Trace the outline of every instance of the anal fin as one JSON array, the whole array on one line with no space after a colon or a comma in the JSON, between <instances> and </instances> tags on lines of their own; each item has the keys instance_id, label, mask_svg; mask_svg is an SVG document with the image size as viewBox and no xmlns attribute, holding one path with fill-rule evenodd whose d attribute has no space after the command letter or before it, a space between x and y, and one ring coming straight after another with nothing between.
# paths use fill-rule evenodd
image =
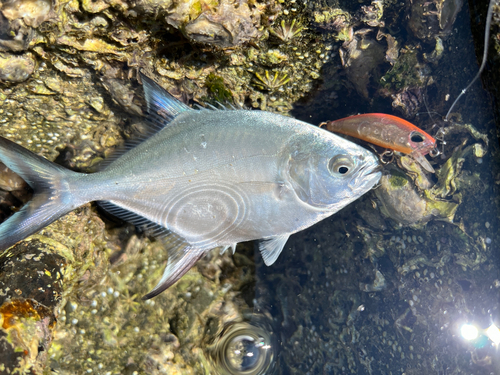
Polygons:
<instances>
[{"instance_id":1,"label":"anal fin","mask_svg":"<svg viewBox=\"0 0 500 375\"><path fill-rule=\"evenodd\" d=\"M168 250L169 252L167 265L161 279L153 289L143 297L144 300L152 298L156 296L168 288L180 279L184 274L188 272L205 253L205 251L190 246L184 242L178 243L178 240L173 242L177 244Z\"/></svg>"},{"instance_id":2,"label":"anal fin","mask_svg":"<svg viewBox=\"0 0 500 375\"><path fill-rule=\"evenodd\" d=\"M184 238L162 226L120 206L119 202L109 201L98 201L99 205L112 214L145 230L147 234L160 239L168 252L168 259L166 268L161 279L153 289L142 298L149 299L156 296L171 286L193 267L198 260L205 254L205 251L191 246Z\"/></svg>"}]
</instances>

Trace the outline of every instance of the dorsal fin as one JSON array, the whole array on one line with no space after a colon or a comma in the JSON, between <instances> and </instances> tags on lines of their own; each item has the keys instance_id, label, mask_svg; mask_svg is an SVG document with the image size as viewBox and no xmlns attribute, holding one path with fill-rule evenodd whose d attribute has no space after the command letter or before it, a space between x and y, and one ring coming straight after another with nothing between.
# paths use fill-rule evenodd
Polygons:
<instances>
[{"instance_id":1,"label":"dorsal fin","mask_svg":"<svg viewBox=\"0 0 500 375\"><path fill-rule=\"evenodd\" d=\"M177 116L181 113L192 109L174 97L159 85L140 72L140 76L143 83L144 96L147 104L146 123L140 134L136 134L132 139L126 141L124 145L116 150L98 166L98 170L103 170L114 161L130 150L157 133L165 127Z\"/></svg>"},{"instance_id":2,"label":"dorsal fin","mask_svg":"<svg viewBox=\"0 0 500 375\"><path fill-rule=\"evenodd\" d=\"M160 130L181 113L185 111L191 111L191 108L174 97L159 85L148 77L141 73L140 75L143 85L144 93L148 112L147 119L152 125Z\"/></svg>"}]
</instances>

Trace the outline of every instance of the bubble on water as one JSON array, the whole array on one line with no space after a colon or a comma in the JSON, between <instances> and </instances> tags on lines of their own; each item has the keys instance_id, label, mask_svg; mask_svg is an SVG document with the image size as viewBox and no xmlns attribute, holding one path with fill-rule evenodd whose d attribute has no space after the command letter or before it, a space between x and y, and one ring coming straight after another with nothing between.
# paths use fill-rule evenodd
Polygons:
<instances>
[{"instance_id":1,"label":"bubble on water","mask_svg":"<svg viewBox=\"0 0 500 375\"><path fill-rule=\"evenodd\" d=\"M232 324L224 329L220 336L217 339L211 354L219 373L223 374L240 375L251 375L268 374L275 364L276 352L276 345L272 342L272 338L268 330L261 326L244 322Z\"/></svg>"}]
</instances>

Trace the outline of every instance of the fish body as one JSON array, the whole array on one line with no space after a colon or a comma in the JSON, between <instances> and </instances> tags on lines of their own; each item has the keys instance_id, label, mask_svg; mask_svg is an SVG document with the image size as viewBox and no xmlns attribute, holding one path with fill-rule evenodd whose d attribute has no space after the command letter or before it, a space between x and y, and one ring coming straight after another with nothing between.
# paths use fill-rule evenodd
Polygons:
<instances>
[{"instance_id":1,"label":"fish body","mask_svg":"<svg viewBox=\"0 0 500 375\"><path fill-rule=\"evenodd\" d=\"M343 134L363 140L382 147L407 154L411 154L427 171L434 172L434 170L424 156L436 147L436 140L431 136L406 120L391 115L375 113L368 114L356 115L341 119L324 123L321 125L326 125L326 129L330 131Z\"/></svg>"},{"instance_id":2,"label":"fish body","mask_svg":"<svg viewBox=\"0 0 500 375\"><path fill-rule=\"evenodd\" d=\"M209 250L216 247L234 248L237 242L261 239L260 248L266 264L272 264L279 255L289 236L333 214L371 189L381 176L377 159L371 152L340 137L301 121L264 111L232 110L194 110L179 102L151 80L144 77L144 88L150 119L157 129L155 133L110 163L99 172L88 174L72 172L52 163L5 139L0 139L0 160L25 179L34 190L34 199L0 226L0 248L5 249L77 207L94 200L111 213L164 237L170 249L167 267L161 281L146 297L153 297L173 284Z\"/></svg>"}]
</instances>

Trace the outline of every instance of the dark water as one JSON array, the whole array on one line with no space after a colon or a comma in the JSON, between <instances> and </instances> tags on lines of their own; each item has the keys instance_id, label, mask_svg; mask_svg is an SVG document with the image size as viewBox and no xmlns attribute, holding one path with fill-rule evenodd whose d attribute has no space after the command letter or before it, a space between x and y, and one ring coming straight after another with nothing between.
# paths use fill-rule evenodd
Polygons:
<instances>
[{"instance_id":1,"label":"dark water","mask_svg":"<svg viewBox=\"0 0 500 375\"><path fill-rule=\"evenodd\" d=\"M498 144L490 96L478 81L456 106L450 122L442 121L451 104L476 73L479 67L470 30L469 12L466 3L457 18L450 35L444 38L444 51L441 60L427 66L434 82L419 91L425 104L411 121L435 136L440 130L450 130L444 137L443 155L437 157L438 168L466 147L479 142L488 149L485 156L464 155L461 173L454 178L461 201L453 221L434 220L405 227L380 214L378 198L372 192L329 219L291 237L282 255L272 267L266 268L257 254L255 305L256 317L267 312L275 343L275 367L265 373L306 374L499 374L500 309L499 236ZM334 106L328 91L321 88L308 101L296 107L294 116L313 123L365 112L382 112L402 115L391 107L390 101L374 94L372 98L362 98L348 85L345 95L338 95ZM469 130L468 124L488 138L488 146ZM407 42L417 43L406 33ZM369 90L377 90L376 83ZM473 19L483 24L485 20Z\"/></svg>"}]
</instances>

